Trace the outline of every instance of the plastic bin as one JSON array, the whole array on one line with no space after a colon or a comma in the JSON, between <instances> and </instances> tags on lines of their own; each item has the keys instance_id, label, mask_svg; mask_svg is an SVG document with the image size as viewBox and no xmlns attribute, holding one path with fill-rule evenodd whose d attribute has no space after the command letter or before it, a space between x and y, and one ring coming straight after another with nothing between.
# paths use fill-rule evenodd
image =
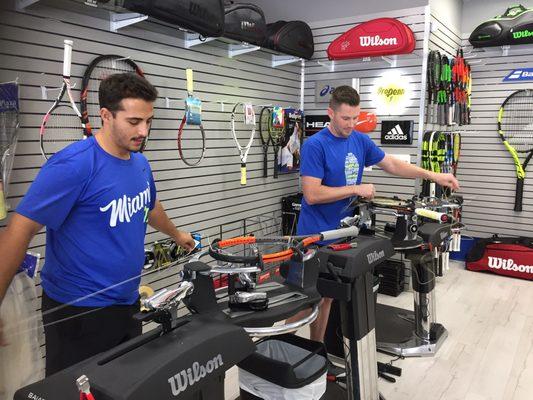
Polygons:
<instances>
[{"instance_id":1,"label":"plastic bin","mask_svg":"<svg viewBox=\"0 0 533 400\"><path fill-rule=\"evenodd\" d=\"M477 240L477 239L472 237L461 235L460 251L456 252L451 252L450 255L450 259L458 261L465 261L468 253L470 250L475 244Z\"/></svg>"},{"instance_id":2,"label":"plastic bin","mask_svg":"<svg viewBox=\"0 0 533 400\"><path fill-rule=\"evenodd\" d=\"M326 391L327 360L325 346L321 343L289 334L269 338L258 343L256 352L247 358L239 364L239 374L240 396L241 400L319 400Z\"/></svg>"}]
</instances>

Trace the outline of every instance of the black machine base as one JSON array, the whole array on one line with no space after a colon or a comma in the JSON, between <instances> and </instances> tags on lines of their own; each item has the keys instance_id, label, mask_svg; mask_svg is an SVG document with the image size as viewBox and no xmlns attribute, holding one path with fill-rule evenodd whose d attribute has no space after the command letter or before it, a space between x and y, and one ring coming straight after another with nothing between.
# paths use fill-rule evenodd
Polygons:
<instances>
[{"instance_id":1,"label":"black machine base","mask_svg":"<svg viewBox=\"0 0 533 400\"><path fill-rule=\"evenodd\" d=\"M376 338L378 351L388 354L396 355L406 357L411 357L434 356L448 335L447 331L441 324L435 323L431 327L429 339L423 339L415 334L414 312L400 308L377 303L376 308Z\"/></svg>"}]
</instances>

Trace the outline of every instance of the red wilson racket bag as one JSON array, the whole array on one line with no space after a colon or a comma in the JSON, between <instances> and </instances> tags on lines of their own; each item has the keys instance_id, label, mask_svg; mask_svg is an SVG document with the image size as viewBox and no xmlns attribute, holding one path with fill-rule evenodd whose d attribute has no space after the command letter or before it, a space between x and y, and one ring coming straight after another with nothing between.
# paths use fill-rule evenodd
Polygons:
<instances>
[{"instance_id":1,"label":"red wilson racket bag","mask_svg":"<svg viewBox=\"0 0 533 400\"><path fill-rule=\"evenodd\" d=\"M500 237L496 235L489 239L480 239L468 254L466 260L466 269L473 271L484 271L491 272L496 274L520 278L529 280L533 280L533 238L528 238L522 237L518 238Z\"/></svg>"},{"instance_id":2,"label":"red wilson racket bag","mask_svg":"<svg viewBox=\"0 0 533 400\"><path fill-rule=\"evenodd\" d=\"M198 33L205 37L218 37L223 35L224 29L224 9L223 0L120 0L123 2L122 6L129 10L147 15L160 20Z\"/></svg>"},{"instance_id":3,"label":"red wilson racket bag","mask_svg":"<svg viewBox=\"0 0 533 400\"><path fill-rule=\"evenodd\" d=\"M265 39L266 33L266 23L264 14L261 8L253 4L238 3L236 4L231 3L225 5L225 22L224 37L260 46Z\"/></svg>"},{"instance_id":4,"label":"red wilson racket bag","mask_svg":"<svg viewBox=\"0 0 533 400\"><path fill-rule=\"evenodd\" d=\"M367 21L352 28L337 38L328 46L327 53L330 60L338 60L368 57L411 53L415 48L416 41L413 32L408 26L397 20L392 18L380 18Z\"/></svg>"},{"instance_id":5,"label":"red wilson racket bag","mask_svg":"<svg viewBox=\"0 0 533 400\"><path fill-rule=\"evenodd\" d=\"M302 21L278 21L267 25L267 36L262 46L280 52L302 58L309 59L313 56L314 50L314 43L312 31L308 24Z\"/></svg>"}]
</instances>

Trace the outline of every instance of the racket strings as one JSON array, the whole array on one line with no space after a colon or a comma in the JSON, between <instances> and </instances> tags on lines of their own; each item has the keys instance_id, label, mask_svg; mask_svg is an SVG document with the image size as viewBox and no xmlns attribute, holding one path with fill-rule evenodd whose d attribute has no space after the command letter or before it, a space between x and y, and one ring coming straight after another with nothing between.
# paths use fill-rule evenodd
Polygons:
<instances>
[{"instance_id":1,"label":"racket strings","mask_svg":"<svg viewBox=\"0 0 533 400\"><path fill-rule=\"evenodd\" d=\"M523 91L510 98L504 106L501 127L504 137L511 146L518 152L530 152L533 148L533 91Z\"/></svg>"},{"instance_id":2,"label":"racket strings","mask_svg":"<svg viewBox=\"0 0 533 400\"><path fill-rule=\"evenodd\" d=\"M98 94L100 83L109 76L118 73L134 73L136 72L135 68L123 59L103 59L93 68L87 86L87 97L86 101L87 109L87 117L93 130L97 130L101 128L100 107Z\"/></svg>"},{"instance_id":3,"label":"racket strings","mask_svg":"<svg viewBox=\"0 0 533 400\"><path fill-rule=\"evenodd\" d=\"M45 130L42 138L44 143L49 144L46 148L47 154L52 154L65 147L65 143L75 142L81 140L81 127L80 120L71 107L65 105L61 105L52 111L47 120L45 126Z\"/></svg>"}]
</instances>

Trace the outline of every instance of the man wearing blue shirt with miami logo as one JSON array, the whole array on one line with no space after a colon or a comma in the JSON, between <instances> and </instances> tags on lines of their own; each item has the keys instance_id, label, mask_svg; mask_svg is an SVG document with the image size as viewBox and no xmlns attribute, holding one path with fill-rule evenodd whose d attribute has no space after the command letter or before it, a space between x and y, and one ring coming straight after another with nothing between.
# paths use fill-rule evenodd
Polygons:
<instances>
[{"instance_id":1,"label":"man wearing blue shirt with miami logo","mask_svg":"<svg viewBox=\"0 0 533 400\"><path fill-rule=\"evenodd\" d=\"M94 355L112 348L125 341L141 334L141 323L131 318L139 309L139 292L140 276L144 262L144 242L147 224L173 238L177 244L189 250L193 249L194 241L189 233L178 230L168 217L156 196L156 188L149 163L140 151L148 135L153 117L153 104L157 97L157 90L146 80L134 74L114 74L102 81L99 89L100 113L102 128L93 136L73 144L53 155L42 168L12 217L7 228L0 233L0 304L33 236L46 225L46 259L40 276L43 290L42 307L46 344L46 374L49 375ZM2 325L0 320L0 346L10 338L2 338Z\"/></svg>"}]
</instances>

